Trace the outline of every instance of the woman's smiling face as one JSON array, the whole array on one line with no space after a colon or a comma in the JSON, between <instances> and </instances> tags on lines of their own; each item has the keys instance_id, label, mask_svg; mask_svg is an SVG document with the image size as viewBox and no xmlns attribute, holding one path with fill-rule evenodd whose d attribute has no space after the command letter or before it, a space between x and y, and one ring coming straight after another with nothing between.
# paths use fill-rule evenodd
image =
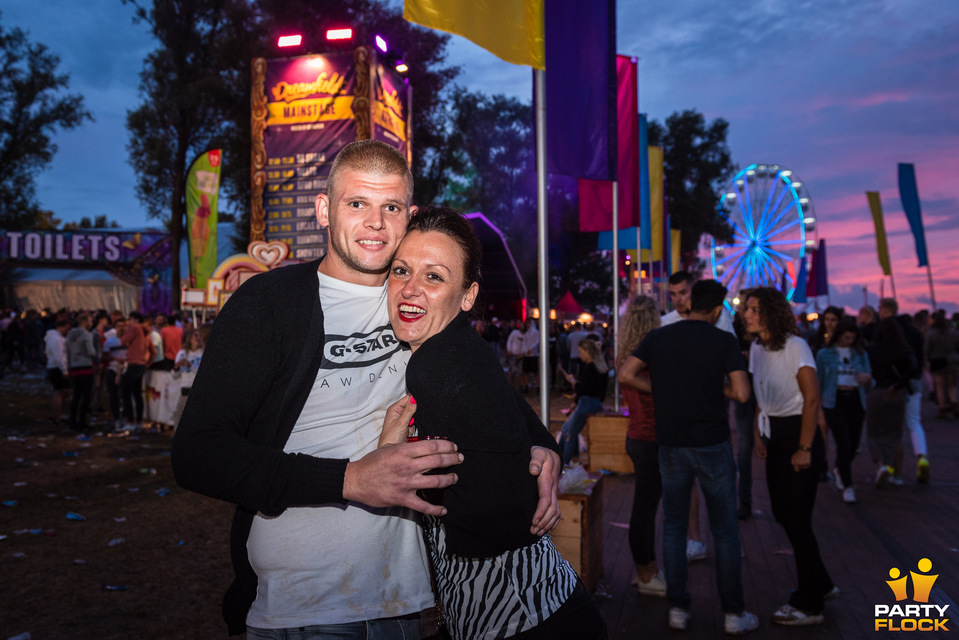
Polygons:
<instances>
[{"instance_id":1,"label":"woman's smiling face","mask_svg":"<svg viewBox=\"0 0 959 640\"><path fill-rule=\"evenodd\" d=\"M388 277L388 306L391 323L396 337L409 344L414 351L429 338L443 330L461 311L467 311L472 308L479 285L474 282L464 289L464 252L454 240L443 233L432 231L412 231L406 235L395 254Z\"/></svg>"}]
</instances>

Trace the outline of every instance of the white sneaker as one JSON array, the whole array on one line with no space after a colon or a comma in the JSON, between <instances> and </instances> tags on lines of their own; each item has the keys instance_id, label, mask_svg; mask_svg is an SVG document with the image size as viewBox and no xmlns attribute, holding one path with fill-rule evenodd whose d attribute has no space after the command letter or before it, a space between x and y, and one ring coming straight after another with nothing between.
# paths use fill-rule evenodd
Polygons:
<instances>
[{"instance_id":1,"label":"white sneaker","mask_svg":"<svg viewBox=\"0 0 959 640\"><path fill-rule=\"evenodd\" d=\"M688 562L704 559L707 557L707 551L704 543L696 540L690 539L687 543L686 553Z\"/></svg>"},{"instance_id":2,"label":"white sneaker","mask_svg":"<svg viewBox=\"0 0 959 640\"><path fill-rule=\"evenodd\" d=\"M725 633L728 635L739 636L744 635L758 628L759 624L757 616L751 613L745 611L740 614L725 614Z\"/></svg>"},{"instance_id":3,"label":"white sneaker","mask_svg":"<svg viewBox=\"0 0 959 640\"><path fill-rule=\"evenodd\" d=\"M893 471L889 465L881 465L877 471L875 482L875 486L880 489L884 488L892 475Z\"/></svg>"},{"instance_id":4,"label":"white sneaker","mask_svg":"<svg viewBox=\"0 0 959 640\"><path fill-rule=\"evenodd\" d=\"M838 469L838 467L834 467L832 470L833 477L836 488L841 491L845 489L845 487Z\"/></svg>"},{"instance_id":5,"label":"white sneaker","mask_svg":"<svg viewBox=\"0 0 959 640\"><path fill-rule=\"evenodd\" d=\"M888 483L893 486L904 486L905 483L903 479L900 475L894 475L889 477Z\"/></svg>"},{"instance_id":6,"label":"white sneaker","mask_svg":"<svg viewBox=\"0 0 959 640\"><path fill-rule=\"evenodd\" d=\"M825 621L822 613L816 614L806 613L787 604L779 608L772 616L772 621L777 624L788 626L807 626L821 624Z\"/></svg>"},{"instance_id":7,"label":"white sneaker","mask_svg":"<svg viewBox=\"0 0 959 640\"><path fill-rule=\"evenodd\" d=\"M638 580L637 584L638 588L638 592L642 595L660 597L666 597L667 584L661 571L651 577L649 581L645 582Z\"/></svg>"},{"instance_id":8,"label":"white sneaker","mask_svg":"<svg viewBox=\"0 0 959 640\"><path fill-rule=\"evenodd\" d=\"M834 585L832 589L828 592L824 594L824 601L829 601L837 599L841 593L839 588Z\"/></svg>"},{"instance_id":9,"label":"white sneaker","mask_svg":"<svg viewBox=\"0 0 959 640\"><path fill-rule=\"evenodd\" d=\"M842 498L844 502L848 504L853 504L857 502L855 491L853 487L848 487L843 490Z\"/></svg>"},{"instance_id":10,"label":"white sneaker","mask_svg":"<svg viewBox=\"0 0 959 640\"><path fill-rule=\"evenodd\" d=\"M668 624L670 629L683 631L687 629L691 616L689 612L678 607L671 607L669 610L669 622Z\"/></svg>"}]
</instances>

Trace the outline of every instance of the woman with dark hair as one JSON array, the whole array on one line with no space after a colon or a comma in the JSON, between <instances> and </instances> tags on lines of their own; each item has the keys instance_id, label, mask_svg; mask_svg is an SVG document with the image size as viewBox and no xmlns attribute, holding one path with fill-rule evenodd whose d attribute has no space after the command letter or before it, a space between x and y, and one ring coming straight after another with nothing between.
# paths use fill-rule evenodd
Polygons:
<instances>
[{"instance_id":1,"label":"woman with dark hair","mask_svg":"<svg viewBox=\"0 0 959 640\"><path fill-rule=\"evenodd\" d=\"M866 348L876 385L866 396L866 423L870 452L877 467L875 485L879 488L884 488L897 467L897 456L900 449L903 424L912 378L918 378L918 365L913 351L906 340L903 330L895 317L887 317L880 322L876 335L876 340Z\"/></svg>"},{"instance_id":2,"label":"woman with dark hair","mask_svg":"<svg viewBox=\"0 0 959 640\"><path fill-rule=\"evenodd\" d=\"M844 309L834 306L828 306L820 316L820 323L816 333L808 341L810 347L814 354L816 354L829 343L830 337L834 332L839 321L844 318Z\"/></svg>"},{"instance_id":3,"label":"woman with dark hair","mask_svg":"<svg viewBox=\"0 0 959 640\"><path fill-rule=\"evenodd\" d=\"M925 341L925 355L934 383L939 410L938 419L948 419L950 412L959 418L959 404L957 404L956 383L959 366L959 337L946 319L945 312L940 310L933 314L932 326L926 334Z\"/></svg>"},{"instance_id":4,"label":"woman with dark hair","mask_svg":"<svg viewBox=\"0 0 959 640\"><path fill-rule=\"evenodd\" d=\"M435 572L435 586L454 640L566 638L580 640L607 638L604 621L579 578L555 548L550 537L529 528L538 500L536 481L529 473L531 444L558 449L555 441L527 402L510 385L490 345L470 327L469 313L477 297L481 248L469 222L452 209L426 208L411 218L407 233L394 256L387 283L389 315L395 335L412 349L405 379L417 412L409 428L382 432L381 445L403 442L410 438L451 438L465 458L456 470L457 483L430 498L441 501L447 512L442 518L424 518L425 536Z\"/></svg>"},{"instance_id":5,"label":"woman with dark hair","mask_svg":"<svg viewBox=\"0 0 959 640\"><path fill-rule=\"evenodd\" d=\"M826 459L823 437L817 425L821 412L820 396L815 361L808 345L799 336L789 303L778 289L765 287L747 290L743 318L747 331L758 335L750 350L749 364L759 411L755 436L755 454L766 461L767 485L774 517L783 527L793 547L798 585L786 603L771 616L774 623L790 626L822 624L824 600L839 594L823 563L812 524L812 517L818 485L818 470Z\"/></svg>"},{"instance_id":6,"label":"woman with dark hair","mask_svg":"<svg viewBox=\"0 0 959 640\"><path fill-rule=\"evenodd\" d=\"M629 410L626 443L626 450L634 465L634 494L629 526L629 546L638 574L638 590L641 595L666 597L666 583L657 563L655 554L656 518L662 492L662 485L656 440L654 404L651 395L623 383L621 392ZM660 326L660 315L655 300L649 296L641 295L634 298L621 319L617 368L621 367L650 331ZM638 374L648 380L650 373L646 370Z\"/></svg>"},{"instance_id":7,"label":"woman with dark hair","mask_svg":"<svg viewBox=\"0 0 959 640\"><path fill-rule=\"evenodd\" d=\"M832 432L836 442L836 468L832 471L837 488L843 491L843 500L847 503L855 503L856 499L852 481L851 464L860 443L866 403L866 391L872 384L871 368L866 353L862 347L859 327L853 319L845 318L838 323L827 347L819 351L816 357L816 368L821 394L824 417Z\"/></svg>"}]
</instances>

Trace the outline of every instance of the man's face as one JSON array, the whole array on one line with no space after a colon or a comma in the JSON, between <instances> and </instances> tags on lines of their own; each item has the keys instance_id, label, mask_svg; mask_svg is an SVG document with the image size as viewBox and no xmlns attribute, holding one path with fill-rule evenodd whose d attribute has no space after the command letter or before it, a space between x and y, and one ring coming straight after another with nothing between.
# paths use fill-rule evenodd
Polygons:
<instances>
[{"instance_id":1,"label":"man's face","mask_svg":"<svg viewBox=\"0 0 959 640\"><path fill-rule=\"evenodd\" d=\"M680 315L688 315L690 311L691 301L691 287L689 282L682 282L678 284L669 284L669 291L671 302Z\"/></svg>"},{"instance_id":2,"label":"man's face","mask_svg":"<svg viewBox=\"0 0 959 640\"><path fill-rule=\"evenodd\" d=\"M329 228L330 252L325 262L325 273L346 281L372 286L382 284L394 254L405 233L409 217L416 209L407 206L409 193L406 181L402 175L384 175L370 174L346 167L337 176L335 192L329 195L319 194L316 201L317 220L320 226Z\"/></svg>"}]
</instances>

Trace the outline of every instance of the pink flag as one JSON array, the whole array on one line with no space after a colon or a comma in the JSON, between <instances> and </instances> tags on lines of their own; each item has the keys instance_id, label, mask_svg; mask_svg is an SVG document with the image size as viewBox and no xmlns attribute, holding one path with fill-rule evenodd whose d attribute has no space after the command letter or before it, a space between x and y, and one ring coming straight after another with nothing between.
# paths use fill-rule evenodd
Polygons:
<instances>
[{"instance_id":1,"label":"pink flag","mask_svg":"<svg viewBox=\"0 0 959 640\"><path fill-rule=\"evenodd\" d=\"M639 225L639 135L636 60L626 56L618 55L616 60L617 72L617 109L618 189L619 229ZM612 229L612 181L605 181L579 179L580 231L607 231Z\"/></svg>"}]
</instances>

